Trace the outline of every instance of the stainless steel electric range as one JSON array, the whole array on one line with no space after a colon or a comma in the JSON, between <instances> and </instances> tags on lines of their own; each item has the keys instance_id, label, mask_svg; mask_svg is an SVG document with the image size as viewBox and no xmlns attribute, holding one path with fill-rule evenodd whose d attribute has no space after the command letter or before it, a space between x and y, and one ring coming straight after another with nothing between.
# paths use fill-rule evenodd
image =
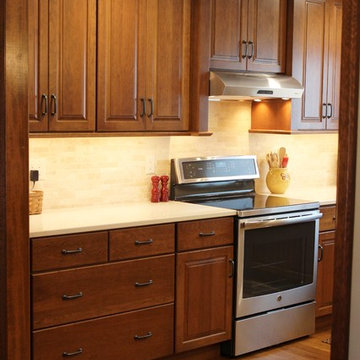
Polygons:
<instances>
[{"instance_id":1,"label":"stainless steel electric range","mask_svg":"<svg viewBox=\"0 0 360 360\"><path fill-rule=\"evenodd\" d=\"M292 199L276 196L256 195L254 179L260 177L255 156L232 156L230 157L206 157L175 159L171 161L171 199L236 210L237 214L236 239L236 274L232 340L224 344L223 353L236 356L313 333L315 328L315 300L317 268L319 220L321 216L319 209L319 203Z\"/></svg>"}]
</instances>

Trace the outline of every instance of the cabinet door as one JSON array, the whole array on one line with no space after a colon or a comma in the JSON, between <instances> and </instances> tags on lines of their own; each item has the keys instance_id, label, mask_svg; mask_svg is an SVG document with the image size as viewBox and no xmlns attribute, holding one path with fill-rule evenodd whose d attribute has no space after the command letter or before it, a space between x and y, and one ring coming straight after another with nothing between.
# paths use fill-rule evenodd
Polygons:
<instances>
[{"instance_id":1,"label":"cabinet door","mask_svg":"<svg viewBox=\"0 0 360 360\"><path fill-rule=\"evenodd\" d=\"M145 64L145 40L146 0L104 0L98 3L98 58L97 127L98 131L133 131L145 129L145 114L143 109L145 98L145 84L144 80Z\"/></svg>"},{"instance_id":2,"label":"cabinet door","mask_svg":"<svg viewBox=\"0 0 360 360\"><path fill-rule=\"evenodd\" d=\"M248 23L248 32L249 56L247 68L252 71L277 72L278 73L285 72L286 36L286 12L287 2L284 0L249 0Z\"/></svg>"},{"instance_id":3,"label":"cabinet door","mask_svg":"<svg viewBox=\"0 0 360 360\"><path fill-rule=\"evenodd\" d=\"M29 21L29 76L28 80L29 84L28 102L29 120L29 127L30 131L35 131L39 132L48 130L48 1L33 0L29 0L29 13L28 17Z\"/></svg>"},{"instance_id":4,"label":"cabinet door","mask_svg":"<svg viewBox=\"0 0 360 360\"><path fill-rule=\"evenodd\" d=\"M204 250L187 252L177 254L176 305L176 324L175 351L179 352L188 350L230 339L231 335L232 305L233 268L231 262L233 258L233 246L228 246Z\"/></svg>"},{"instance_id":5,"label":"cabinet door","mask_svg":"<svg viewBox=\"0 0 360 360\"><path fill-rule=\"evenodd\" d=\"M96 0L50 0L49 7L49 80L50 110L49 131L90 131L95 130L95 89L96 43Z\"/></svg>"},{"instance_id":6,"label":"cabinet door","mask_svg":"<svg viewBox=\"0 0 360 360\"><path fill-rule=\"evenodd\" d=\"M246 59L245 52L247 36L247 8L248 0L211 0L211 40L210 67L219 69L242 70L246 70Z\"/></svg>"},{"instance_id":7,"label":"cabinet door","mask_svg":"<svg viewBox=\"0 0 360 360\"><path fill-rule=\"evenodd\" d=\"M335 231L320 233L319 238L319 257L318 270L317 283L316 306L316 315L321 316L329 314L332 312L332 306L334 270L334 261L335 239Z\"/></svg>"},{"instance_id":8,"label":"cabinet door","mask_svg":"<svg viewBox=\"0 0 360 360\"><path fill-rule=\"evenodd\" d=\"M328 64L327 102L328 106L327 129L338 129L339 113L340 87L340 75L341 53L341 39L342 17L342 3L337 0L335 1L329 1L329 41Z\"/></svg>"},{"instance_id":9,"label":"cabinet door","mask_svg":"<svg viewBox=\"0 0 360 360\"><path fill-rule=\"evenodd\" d=\"M301 100L297 99L292 101L292 116L297 123L296 129L305 130L325 129L326 125L326 103L327 63L326 48L327 39L325 31L326 25L326 0L295 1L294 20L293 61L293 76L303 84L304 88L304 92Z\"/></svg>"},{"instance_id":10,"label":"cabinet door","mask_svg":"<svg viewBox=\"0 0 360 360\"><path fill-rule=\"evenodd\" d=\"M190 71L190 14L191 0L147 0L147 45L146 52L147 56L146 71L146 98L147 129L157 131L180 131L189 129L189 95L190 87L189 83Z\"/></svg>"}]
</instances>

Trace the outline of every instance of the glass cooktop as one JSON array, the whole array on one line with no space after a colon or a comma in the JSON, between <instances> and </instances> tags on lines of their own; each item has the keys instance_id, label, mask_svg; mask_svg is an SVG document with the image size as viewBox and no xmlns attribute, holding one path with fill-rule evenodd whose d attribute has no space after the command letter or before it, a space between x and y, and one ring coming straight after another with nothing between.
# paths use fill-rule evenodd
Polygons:
<instances>
[{"instance_id":1,"label":"glass cooktop","mask_svg":"<svg viewBox=\"0 0 360 360\"><path fill-rule=\"evenodd\" d=\"M270 195L264 195L254 194L256 195L238 197L196 201L197 204L237 210L240 217L253 216L267 214L283 213L284 212L317 209L319 208L319 202L310 202L306 200L293 199L285 197Z\"/></svg>"}]
</instances>

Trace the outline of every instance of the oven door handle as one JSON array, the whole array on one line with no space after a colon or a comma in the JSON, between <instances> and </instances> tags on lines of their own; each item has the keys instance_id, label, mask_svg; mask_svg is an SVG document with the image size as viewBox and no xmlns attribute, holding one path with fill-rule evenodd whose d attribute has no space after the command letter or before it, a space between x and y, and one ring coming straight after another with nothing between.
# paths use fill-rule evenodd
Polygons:
<instances>
[{"instance_id":1,"label":"oven door handle","mask_svg":"<svg viewBox=\"0 0 360 360\"><path fill-rule=\"evenodd\" d=\"M293 224L306 222L322 218L322 213L317 213L315 214L302 215L294 216L290 216L286 218L278 218L262 220L246 220L241 223L240 227L247 229L252 229L270 227L280 226Z\"/></svg>"}]
</instances>

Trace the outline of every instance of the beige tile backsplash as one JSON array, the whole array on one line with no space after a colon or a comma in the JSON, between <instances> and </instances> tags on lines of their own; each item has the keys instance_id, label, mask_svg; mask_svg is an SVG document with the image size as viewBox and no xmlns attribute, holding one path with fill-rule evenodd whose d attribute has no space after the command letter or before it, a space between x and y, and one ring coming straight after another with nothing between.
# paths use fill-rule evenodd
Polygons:
<instances>
[{"instance_id":1,"label":"beige tile backsplash","mask_svg":"<svg viewBox=\"0 0 360 360\"><path fill-rule=\"evenodd\" d=\"M150 198L150 175L146 175L146 163L149 158L155 159L155 171L158 175L169 174L170 158L183 157L220 155L257 154L261 177L256 186L258 191L266 190L265 179L267 168L265 158L266 152L278 150L279 146L286 146L289 157L288 169L291 176L291 187L319 187L336 184L336 171L338 138L337 134L286 135L266 134L249 134L251 111L249 102L210 102L209 128L213 133L211 137L184 136L162 137L46 138L30 138L30 166L40 165L40 180L36 187L44 190L44 209L116 203L148 199Z\"/></svg>"}]
</instances>

